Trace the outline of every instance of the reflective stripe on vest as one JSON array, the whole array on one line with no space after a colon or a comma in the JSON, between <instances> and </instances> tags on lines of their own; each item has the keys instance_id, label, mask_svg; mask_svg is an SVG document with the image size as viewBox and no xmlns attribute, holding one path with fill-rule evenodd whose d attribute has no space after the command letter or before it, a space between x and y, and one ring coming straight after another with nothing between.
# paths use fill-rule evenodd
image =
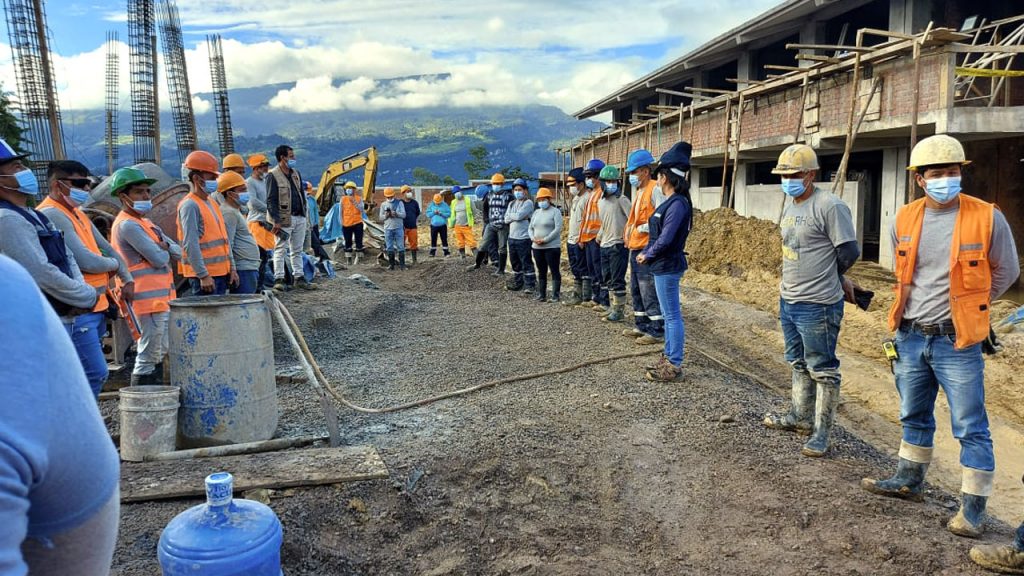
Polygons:
<instances>
[{"instance_id":1,"label":"reflective stripe on vest","mask_svg":"<svg viewBox=\"0 0 1024 576\"><path fill-rule=\"evenodd\" d=\"M653 180L649 180L646 186L634 200L628 218L625 230L625 246L631 250L638 250L646 248L649 238L649 233L639 232L636 227L647 224L655 209L652 198L657 183Z\"/></svg>"},{"instance_id":2,"label":"reflective stripe on vest","mask_svg":"<svg viewBox=\"0 0 1024 576\"><path fill-rule=\"evenodd\" d=\"M203 224L203 233L199 240L202 259L205 264L209 275L215 277L226 275L230 273L229 248L224 220L218 205L210 200L209 204L192 191L178 205L179 211L182 204L191 199L199 208ZM189 254L185 253L179 263L179 271L183 276L193 278L198 277L196 272L188 263ZM184 236L180 218L177 219L178 236L184 241ZM187 250L183 245L183 251Z\"/></svg>"},{"instance_id":3,"label":"reflective stripe on vest","mask_svg":"<svg viewBox=\"0 0 1024 576\"><path fill-rule=\"evenodd\" d=\"M601 222L598 205L603 193L598 187L590 191L591 195L587 200L584 209L582 218L580 231L579 244L583 244L595 239L601 227Z\"/></svg>"},{"instance_id":4,"label":"reflective stripe on vest","mask_svg":"<svg viewBox=\"0 0 1024 576\"><path fill-rule=\"evenodd\" d=\"M134 299L131 305L136 315L148 314L169 311L169 301L176 297L173 285L173 275L169 265L161 269L155 268L143 258L140 262L128 265L135 284ZM121 211L116 218L111 229L111 242L114 248L126 262L130 262L128 255L123 251L119 231L122 224L129 220L137 223L156 246L162 240L153 229L155 225L147 219L138 218ZM121 279L115 279L116 285L121 286Z\"/></svg>"},{"instance_id":5,"label":"reflective stripe on vest","mask_svg":"<svg viewBox=\"0 0 1024 576\"><path fill-rule=\"evenodd\" d=\"M361 196L357 194L343 196L341 201L342 221L344 227L354 226L363 222L362 213L358 206L361 201Z\"/></svg>"},{"instance_id":6,"label":"reflective stripe on vest","mask_svg":"<svg viewBox=\"0 0 1024 576\"><path fill-rule=\"evenodd\" d=\"M988 255L992 233L995 205L961 194L959 208L954 229L950 254L950 310L956 333L955 349L963 349L987 339L990 328L990 293L992 278ZM909 296L915 270L926 201L922 198L901 208L896 215L896 235L898 240L895 253L896 295L888 319L890 331L898 329Z\"/></svg>"},{"instance_id":7,"label":"reflective stripe on vest","mask_svg":"<svg viewBox=\"0 0 1024 576\"><path fill-rule=\"evenodd\" d=\"M76 234L87 249L97 255L103 257L94 236L92 223L79 209L69 210L61 204L48 197L38 205L38 209L53 208L58 210L68 217L74 227ZM92 273L81 270L85 283L97 288L109 286L110 274L105 272L101 273ZM107 298L100 296L92 312L101 312L107 309L109 305Z\"/></svg>"}]
</instances>

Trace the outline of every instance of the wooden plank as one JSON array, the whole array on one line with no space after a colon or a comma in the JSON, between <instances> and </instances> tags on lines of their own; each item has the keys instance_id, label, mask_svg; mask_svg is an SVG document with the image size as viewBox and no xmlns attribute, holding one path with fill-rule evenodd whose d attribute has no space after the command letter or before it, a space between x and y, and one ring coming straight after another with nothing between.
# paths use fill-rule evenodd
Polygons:
<instances>
[{"instance_id":1,"label":"wooden plank","mask_svg":"<svg viewBox=\"0 0 1024 576\"><path fill-rule=\"evenodd\" d=\"M866 47L822 44L811 44L787 43L785 47L789 50L809 49L812 50L832 50L852 52L870 52L875 49L872 47Z\"/></svg>"},{"instance_id":2,"label":"wooden plank","mask_svg":"<svg viewBox=\"0 0 1024 576\"><path fill-rule=\"evenodd\" d=\"M1024 46L1018 45L976 45L950 44L951 51L958 53L1024 53Z\"/></svg>"},{"instance_id":3,"label":"wooden plank","mask_svg":"<svg viewBox=\"0 0 1024 576\"><path fill-rule=\"evenodd\" d=\"M234 477L235 492L261 488L282 488L319 485L387 478L389 470L374 447L340 447L288 451L190 460L121 463L121 501L125 503L188 497L199 497L205 494L204 480L207 475L221 471L230 472Z\"/></svg>"}]
</instances>

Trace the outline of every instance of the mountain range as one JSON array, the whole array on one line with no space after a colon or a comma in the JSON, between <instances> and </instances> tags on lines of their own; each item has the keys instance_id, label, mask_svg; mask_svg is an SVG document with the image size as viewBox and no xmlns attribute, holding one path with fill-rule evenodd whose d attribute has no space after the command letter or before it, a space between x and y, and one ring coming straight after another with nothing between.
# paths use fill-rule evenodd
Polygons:
<instances>
[{"instance_id":1,"label":"mountain range","mask_svg":"<svg viewBox=\"0 0 1024 576\"><path fill-rule=\"evenodd\" d=\"M279 91L294 88L294 82L229 90L229 103L236 150L244 155L260 151L271 157L274 147L285 142L295 148L299 170L310 177L317 175L332 161L375 145L380 159L377 183L388 185L411 182L413 168L423 168L463 183L468 180L462 164L469 159L468 149L482 144L487 148L493 168L519 166L530 175L555 169L554 147L603 128L603 123L577 120L555 107L541 105L425 108L372 111L291 112L266 105ZM64 133L68 155L85 163L97 174L106 174L104 111L64 111ZM162 166L170 175L178 175L180 168L170 113L161 114ZM221 156L217 142L215 115L212 110L196 117L199 147ZM130 107L119 114L119 167L133 163ZM386 91L389 84L406 78L378 82L380 90ZM212 94L195 95L212 103Z\"/></svg>"}]
</instances>

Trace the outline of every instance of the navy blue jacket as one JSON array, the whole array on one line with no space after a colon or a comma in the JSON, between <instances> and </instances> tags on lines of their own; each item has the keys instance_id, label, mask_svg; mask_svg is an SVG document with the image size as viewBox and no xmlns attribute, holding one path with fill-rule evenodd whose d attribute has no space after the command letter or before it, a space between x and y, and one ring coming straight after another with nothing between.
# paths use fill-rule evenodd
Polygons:
<instances>
[{"instance_id":1,"label":"navy blue jacket","mask_svg":"<svg viewBox=\"0 0 1024 576\"><path fill-rule=\"evenodd\" d=\"M421 212L419 204L416 200L403 200L405 212L405 216L403 224L405 229L413 229L417 228L417 222Z\"/></svg>"},{"instance_id":2,"label":"navy blue jacket","mask_svg":"<svg viewBox=\"0 0 1024 576\"><path fill-rule=\"evenodd\" d=\"M643 252L653 275L662 275L682 273L688 268L685 251L685 244L692 224L692 209L689 201L681 194L673 194L666 199L655 211L649 220L649 242Z\"/></svg>"}]
</instances>

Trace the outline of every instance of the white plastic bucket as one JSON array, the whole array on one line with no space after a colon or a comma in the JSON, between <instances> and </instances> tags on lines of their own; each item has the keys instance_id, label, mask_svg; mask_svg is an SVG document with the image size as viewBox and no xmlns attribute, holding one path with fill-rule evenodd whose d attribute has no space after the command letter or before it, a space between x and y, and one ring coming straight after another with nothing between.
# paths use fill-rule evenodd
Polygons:
<instances>
[{"instance_id":1,"label":"white plastic bucket","mask_svg":"<svg viewBox=\"0 0 1024 576\"><path fill-rule=\"evenodd\" d=\"M146 456L174 451L176 438L180 388L173 386L147 386L128 386L120 390L120 408L121 426L120 449L122 461L143 461Z\"/></svg>"}]
</instances>

